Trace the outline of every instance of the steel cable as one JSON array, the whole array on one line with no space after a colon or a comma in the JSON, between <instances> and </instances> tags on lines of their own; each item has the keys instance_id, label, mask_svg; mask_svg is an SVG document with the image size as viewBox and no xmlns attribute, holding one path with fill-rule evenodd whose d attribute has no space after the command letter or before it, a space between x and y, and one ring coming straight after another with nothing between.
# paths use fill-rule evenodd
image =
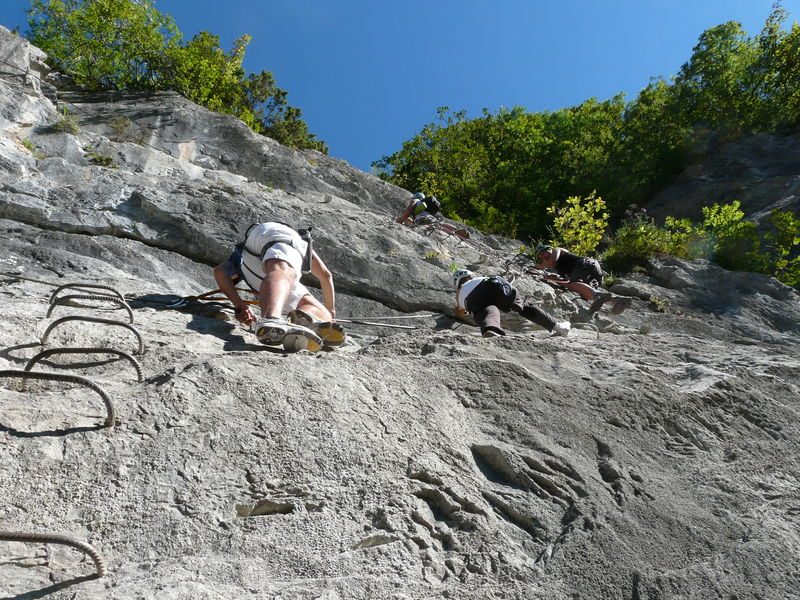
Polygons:
<instances>
[{"instance_id":1,"label":"steel cable","mask_svg":"<svg viewBox=\"0 0 800 600\"><path fill-rule=\"evenodd\" d=\"M96 577L99 578L106 576L106 568L105 561L97 550L88 543L68 535L58 534L50 534L32 533L4 530L0 530L0 540L29 543L35 543L58 544L65 545L81 551L90 556L94 562L96 569Z\"/></svg>"},{"instance_id":2,"label":"steel cable","mask_svg":"<svg viewBox=\"0 0 800 600\"><path fill-rule=\"evenodd\" d=\"M137 373L137 379L139 382L143 381L143 373L139 362L131 355L125 352L114 349L102 347L65 347L49 349L40 352L30 359L24 368L25 371L30 371L37 362L56 354L64 354L101 353L114 354L129 361L134 367Z\"/></svg>"},{"instance_id":3,"label":"steel cable","mask_svg":"<svg viewBox=\"0 0 800 600\"><path fill-rule=\"evenodd\" d=\"M108 295L96 295L74 294L70 294L53 299L45 317L49 318L56 306L64 305L73 300L84 300L107 301L116 303L120 308L124 308L127 312L129 317L129 323L134 323L134 318L132 310L125 300ZM95 308L86 306L85 308Z\"/></svg>"},{"instance_id":4,"label":"steel cable","mask_svg":"<svg viewBox=\"0 0 800 600\"><path fill-rule=\"evenodd\" d=\"M117 290L110 286L97 284L75 283L68 283L60 286L52 292L49 299L49 303L53 303L59 293L63 290L73 288L83 291L96 289L99 290L105 290L113 292L116 297L125 302L125 297Z\"/></svg>"},{"instance_id":5,"label":"steel cable","mask_svg":"<svg viewBox=\"0 0 800 600\"><path fill-rule=\"evenodd\" d=\"M107 415L104 425L106 427L113 427L116 422L116 413L115 408L109 396L101 387L90 380L79 376L36 371L12 370L0 370L0 378L11 377L26 379L32 379L72 383L76 383L88 387L100 395L106 407Z\"/></svg>"},{"instance_id":6,"label":"steel cable","mask_svg":"<svg viewBox=\"0 0 800 600\"><path fill-rule=\"evenodd\" d=\"M54 321L48 326L43 335L41 341L42 345L46 345L49 335L53 329L64 322L73 321L81 321L99 323L121 326L130 330L135 334L138 340L139 346L137 354L143 355L144 345L142 337L136 328L129 324L114 320L94 317L75 315L70 315L58 319Z\"/></svg>"}]
</instances>

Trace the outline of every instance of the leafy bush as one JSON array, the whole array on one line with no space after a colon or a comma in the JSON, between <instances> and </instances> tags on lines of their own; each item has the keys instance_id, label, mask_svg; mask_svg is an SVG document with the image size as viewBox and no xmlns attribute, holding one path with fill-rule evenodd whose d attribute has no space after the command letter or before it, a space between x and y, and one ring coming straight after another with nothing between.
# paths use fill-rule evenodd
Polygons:
<instances>
[{"instance_id":1,"label":"leafy bush","mask_svg":"<svg viewBox=\"0 0 800 600\"><path fill-rule=\"evenodd\" d=\"M606 267L621 273L630 272L636 266L645 265L648 259L659 254L667 254L683 258L696 258L696 246L693 242L695 233L691 223L686 219L667 218L664 226L659 226L643 213L636 213L615 231L602 258Z\"/></svg>"},{"instance_id":2,"label":"leafy bush","mask_svg":"<svg viewBox=\"0 0 800 600\"><path fill-rule=\"evenodd\" d=\"M715 204L710 207L702 207L703 216L702 231L708 241L709 257L723 267L730 270L764 272L764 256L760 254L760 240L754 223L743 219L745 214L740 209L740 201L734 201L730 204L724 205Z\"/></svg>"},{"instance_id":3,"label":"leafy bush","mask_svg":"<svg viewBox=\"0 0 800 600\"><path fill-rule=\"evenodd\" d=\"M109 125L112 131L112 139L119 141L125 140L132 126L132 122L128 117L122 116L117 116L110 121Z\"/></svg>"},{"instance_id":4,"label":"leafy bush","mask_svg":"<svg viewBox=\"0 0 800 600\"><path fill-rule=\"evenodd\" d=\"M607 267L619 272L628 272L645 264L653 255L666 254L686 259L704 257L729 270L757 272L773 276L788 285L800 288L800 219L788 211L773 211L769 219L774 231L759 236L755 223L745 220L738 201L723 205L717 204L703 208L703 222L695 226L687 219L666 218L664 226L658 226L642 213L636 213L615 231L603 256L603 260Z\"/></svg>"},{"instance_id":5,"label":"leafy bush","mask_svg":"<svg viewBox=\"0 0 800 600\"><path fill-rule=\"evenodd\" d=\"M117 166L113 158L114 157L107 156L94 151L87 151L87 156L92 164L108 168L116 168Z\"/></svg>"},{"instance_id":6,"label":"leafy bush","mask_svg":"<svg viewBox=\"0 0 800 600\"><path fill-rule=\"evenodd\" d=\"M779 280L788 285L800 289L800 218L788 211L773 211L770 217L770 222L775 229L774 233L768 235L766 242L768 249L766 253L768 257L767 264L767 273L774 276Z\"/></svg>"},{"instance_id":7,"label":"leafy bush","mask_svg":"<svg viewBox=\"0 0 800 600\"><path fill-rule=\"evenodd\" d=\"M551 245L567 247L571 252L581 255L592 254L599 245L608 226L609 214L605 209L605 202L593 192L583 199L577 196L568 197L564 205L559 208L552 206L547 209L548 214L554 215L553 226L554 238Z\"/></svg>"}]
</instances>

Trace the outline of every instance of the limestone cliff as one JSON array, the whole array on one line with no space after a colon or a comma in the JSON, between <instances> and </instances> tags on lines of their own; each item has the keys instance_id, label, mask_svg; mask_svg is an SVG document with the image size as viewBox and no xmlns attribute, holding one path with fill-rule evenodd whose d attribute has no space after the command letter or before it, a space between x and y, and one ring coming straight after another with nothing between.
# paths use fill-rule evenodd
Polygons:
<instances>
[{"instance_id":1,"label":"limestone cliff","mask_svg":"<svg viewBox=\"0 0 800 600\"><path fill-rule=\"evenodd\" d=\"M39 81L41 56L16 36L0 33L0 249L0 370L21 370L45 347L111 348L141 363L141 382L132 361L119 354L56 354L37 360L34 371L82 376L100 387L115 410L116 426L104 427L109 407L94 389L72 383L0 378L0 530L66 534L91 544L105 560L107 575L93 580L94 564L84 553L63 546L0 541L0 596L27 598L365 598L552 599L799 598L800 399L800 303L796 292L767 277L724 271L702 261L655 260L648 271L617 282L615 291L634 297L633 306L621 316L586 321L583 303L543 285L512 260L516 243L474 233L469 240L392 223L410 194L319 153L293 151L172 94L102 96L53 92ZM350 342L336 351L285 355L265 348L215 305L171 309L168 301L212 289L211 266L225 257L250 222L273 218L314 226L315 248L335 273L339 318L401 327L348 324ZM485 341L474 328L451 319L450 264L516 275L515 285L576 326L568 338L553 338L527 324L511 322L509 336ZM114 287L129 302L144 351L131 328L89 321L54 322L65 316L84 315L129 322L120 302L76 298L51 306L48 301L58 286L78 282Z\"/></svg>"}]
</instances>

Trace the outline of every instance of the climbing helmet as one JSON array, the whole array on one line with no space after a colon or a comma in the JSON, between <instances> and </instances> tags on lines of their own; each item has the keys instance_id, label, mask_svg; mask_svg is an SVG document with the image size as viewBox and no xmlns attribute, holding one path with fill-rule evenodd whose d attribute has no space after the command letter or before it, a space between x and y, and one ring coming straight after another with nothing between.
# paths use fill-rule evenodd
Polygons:
<instances>
[{"instance_id":1,"label":"climbing helmet","mask_svg":"<svg viewBox=\"0 0 800 600\"><path fill-rule=\"evenodd\" d=\"M473 272L466 269L461 269L456 271L453 275L453 284L458 289L460 281L466 277L474 276Z\"/></svg>"},{"instance_id":2,"label":"climbing helmet","mask_svg":"<svg viewBox=\"0 0 800 600\"><path fill-rule=\"evenodd\" d=\"M540 244L537 244L534 250L534 256L538 259L539 256L541 252L552 250L552 246L542 243L538 243Z\"/></svg>"}]
</instances>

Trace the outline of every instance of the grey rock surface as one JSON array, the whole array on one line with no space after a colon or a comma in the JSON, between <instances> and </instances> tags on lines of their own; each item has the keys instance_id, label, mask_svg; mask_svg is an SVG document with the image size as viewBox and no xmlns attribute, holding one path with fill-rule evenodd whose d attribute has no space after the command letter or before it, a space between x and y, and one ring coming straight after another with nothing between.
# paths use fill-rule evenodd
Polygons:
<instances>
[{"instance_id":1,"label":"grey rock surface","mask_svg":"<svg viewBox=\"0 0 800 600\"><path fill-rule=\"evenodd\" d=\"M778 133L764 133L729 141L719 141L709 145L706 152L692 160L690 165L647 204L648 213L661 220L667 216L688 217L696 221L702 221L702 207L739 201L747 218L763 224L773 210L788 210L800 215L800 129Z\"/></svg>"},{"instance_id":2,"label":"grey rock surface","mask_svg":"<svg viewBox=\"0 0 800 600\"><path fill-rule=\"evenodd\" d=\"M55 355L38 362L36 370L85 376L107 391L119 416L115 428L103 428L104 408L98 396L80 385L0 378L0 530L70 534L92 544L107 562L108 575L94 580L92 560L64 546L0 541L0 598L524 599L799 598L800 430L800 301L796 292L767 277L723 271L702 261L661 260L612 288L634 299L626 313L584 319L586 304L533 278L513 256L514 242L472 236L467 242L435 230L405 228L391 222L411 195L317 152L295 152L171 94L102 98L71 93L54 104L30 83L0 76L0 369L22 369L42 349L42 335L60 316L83 315L124 320L127 314L111 301L73 300L50 311L48 298L59 285L77 282L114 286L128 299L145 346L141 356L131 329L73 320L50 330L47 347L109 347L129 353L142 364L142 383L130 361L108 356ZM224 258L250 222L269 216L314 225L315 247L335 273L339 318L412 327L408 329L351 323L348 344L332 352L286 354L263 347L220 306L194 304L177 311L166 303L212 289L211 266ZM509 319L509 336L483 340L475 328L451 319L450 264L516 277L514 285L575 327L568 338L551 338L541 329ZM78 122L78 133L55 133L64 105Z\"/></svg>"}]
</instances>

